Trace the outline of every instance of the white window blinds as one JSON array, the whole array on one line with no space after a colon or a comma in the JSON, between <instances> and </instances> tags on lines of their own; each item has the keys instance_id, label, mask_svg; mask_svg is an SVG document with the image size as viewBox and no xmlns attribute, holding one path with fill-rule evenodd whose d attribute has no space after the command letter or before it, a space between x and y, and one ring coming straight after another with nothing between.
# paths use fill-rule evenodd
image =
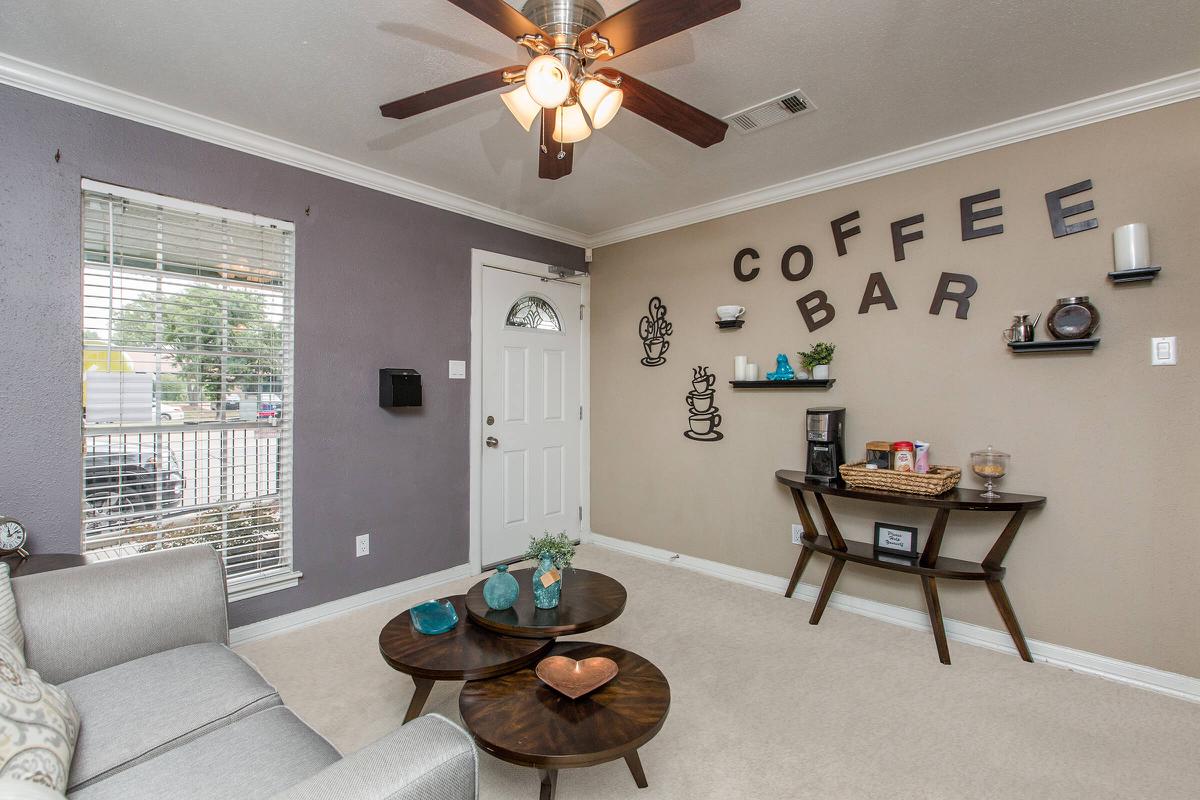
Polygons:
<instances>
[{"instance_id":1,"label":"white window blinds","mask_svg":"<svg viewBox=\"0 0 1200 800\"><path fill-rule=\"evenodd\" d=\"M85 552L111 558L200 542L211 544L224 558L232 600L293 584L291 494L294 230L291 224L85 181L82 197L83 299L82 537Z\"/></svg>"}]
</instances>

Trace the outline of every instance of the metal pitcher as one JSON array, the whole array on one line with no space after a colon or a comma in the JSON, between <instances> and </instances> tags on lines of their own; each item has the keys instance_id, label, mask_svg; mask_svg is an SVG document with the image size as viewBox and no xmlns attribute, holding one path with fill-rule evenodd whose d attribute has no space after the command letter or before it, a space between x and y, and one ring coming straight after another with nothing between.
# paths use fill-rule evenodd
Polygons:
<instances>
[{"instance_id":1,"label":"metal pitcher","mask_svg":"<svg viewBox=\"0 0 1200 800\"><path fill-rule=\"evenodd\" d=\"M1015 313L1010 327L1002 332L1002 336L1006 342L1013 343L1030 342L1034 341L1036 326L1040 320L1041 314L1030 322L1028 313Z\"/></svg>"}]
</instances>

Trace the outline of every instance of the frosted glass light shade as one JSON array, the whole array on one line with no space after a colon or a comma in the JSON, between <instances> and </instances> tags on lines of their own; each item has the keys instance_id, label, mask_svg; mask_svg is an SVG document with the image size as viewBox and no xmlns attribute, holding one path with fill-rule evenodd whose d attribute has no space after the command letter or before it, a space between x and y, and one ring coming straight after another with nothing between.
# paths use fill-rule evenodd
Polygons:
<instances>
[{"instance_id":1,"label":"frosted glass light shade","mask_svg":"<svg viewBox=\"0 0 1200 800\"><path fill-rule=\"evenodd\" d=\"M532 99L543 108L551 109L559 106L569 98L571 86L571 79L565 66L552 55L540 55L531 61L526 69L525 84Z\"/></svg>"},{"instance_id":2,"label":"frosted glass light shade","mask_svg":"<svg viewBox=\"0 0 1200 800\"><path fill-rule=\"evenodd\" d=\"M557 110L553 135L554 140L564 144L582 141L590 136L591 130L581 107L577 102L566 106L562 106Z\"/></svg>"},{"instance_id":3,"label":"frosted glass light shade","mask_svg":"<svg viewBox=\"0 0 1200 800\"><path fill-rule=\"evenodd\" d=\"M1150 266L1150 259L1148 229L1145 223L1134 223L1118 227L1114 231L1114 262L1117 270L1141 269Z\"/></svg>"},{"instance_id":4,"label":"frosted glass light shade","mask_svg":"<svg viewBox=\"0 0 1200 800\"><path fill-rule=\"evenodd\" d=\"M589 78L584 82L579 91L579 101L590 118L593 126L597 130L606 126L615 116L622 106L623 100L623 91L619 88L613 87L600 80L593 78Z\"/></svg>"},{"instance_id":5,"label":"frosted glass light shade","mask_svg":"<svg viewBox=\"0 0 1200 800\"><path fill-rule=\"evenodd\" d=\"M532 99L526 85L522 84L513 90L502 94L501 99L516 119L529 132L534 121L542 110L541 106Z\"/></svg>"}]
</instances>

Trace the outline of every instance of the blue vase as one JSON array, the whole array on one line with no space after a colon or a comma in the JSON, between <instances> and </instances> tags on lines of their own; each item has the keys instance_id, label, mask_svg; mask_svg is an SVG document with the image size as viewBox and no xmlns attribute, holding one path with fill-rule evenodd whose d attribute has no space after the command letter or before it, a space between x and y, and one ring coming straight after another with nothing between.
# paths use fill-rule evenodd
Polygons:
<instances>
[{"instance_id":1,"label":"blue vase","mask_svg":"<svg viewBox=\"0 0 1200 800\"><path fill-rule=\"evenodd\" d=\"M511 608L519 594L519 582L507 571L509 566L502 564L496 567L496 573L487 579L484 585L483 592L484 599L489 608L496 610L505 610Z\"/></svg>"},{"instance_id":2,"label":"blue vase","mask_svg":"<svg viewBox=\"0 0 1200 800\"><path fill-rule=\"evenodd\" d=\"M533 574L532 582L535 606L540 609L548 609L558 607L560 600L562 581L561 572L559 578L548 586L543 585L542 576L556 569L550 556L544 555L540 557L539 565Z\"/></svg>"}]
</instances>

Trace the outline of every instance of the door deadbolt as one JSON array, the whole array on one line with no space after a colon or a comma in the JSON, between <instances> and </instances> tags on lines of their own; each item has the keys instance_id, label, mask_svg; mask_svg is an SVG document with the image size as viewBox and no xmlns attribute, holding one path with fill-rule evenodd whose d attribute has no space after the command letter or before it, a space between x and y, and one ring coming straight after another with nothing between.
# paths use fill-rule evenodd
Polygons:
<instances>
[{"instance_id":1,"label":"door deadbolt","mask_svg":"<svg viewBox=\"0 0 1200 800\"><path fill-rule=\"evenodd\" d=\"M489 436L485 441L486 446L490 448L495 448L499 445L499 441L497 438Z\"/></svg>"},{"instance_id":2,"label":"door deadbolt","mask_svg":"<svg viewBox=\"0 0 1200 800\"><path fill-rule=\"evenodd\" d=\"M495 424L495 420L494 416L489 415L486 419L486 424L490 426Z\"/></svg>"}]
</instances>

